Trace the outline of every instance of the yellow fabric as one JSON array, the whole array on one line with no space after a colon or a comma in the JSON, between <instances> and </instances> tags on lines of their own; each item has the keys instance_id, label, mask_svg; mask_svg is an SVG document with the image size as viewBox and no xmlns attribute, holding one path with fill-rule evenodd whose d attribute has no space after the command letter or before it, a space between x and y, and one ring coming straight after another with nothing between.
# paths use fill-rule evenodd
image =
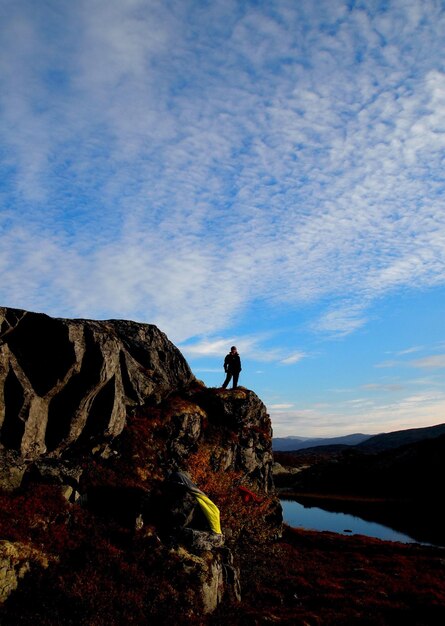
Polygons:
<instances>
[{"instance_id":1,"label":"yellow fabric","mask_svg":"<svg viewBox=\"0 0 445 626\"><path fill-rule=\"evenodd\" d=\"M206 517L213 532L221 534L220 517L220 512L216 505L203 493L193 492L198 502Z\"/></svg>"}]
</instances>

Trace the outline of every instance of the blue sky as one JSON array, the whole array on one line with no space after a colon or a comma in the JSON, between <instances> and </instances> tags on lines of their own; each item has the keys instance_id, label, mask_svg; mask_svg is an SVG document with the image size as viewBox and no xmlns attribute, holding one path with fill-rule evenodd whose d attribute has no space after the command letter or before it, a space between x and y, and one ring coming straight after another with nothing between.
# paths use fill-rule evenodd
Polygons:
<instances>
[{"instance_id":1,"label":"blue sky","mask_svg":"<svg viewBox=\"0 0 445 626\"><path fill-rule=\"evenodd\" d=\"M222 361L231 344L237 344L244 364L240 383L255 390L270 410L275 435L333 436L355 432L375 433L445 422L445 218L444 195L445 118L445 2L438 0L351 1L273 0L77 0L0 0L0 235L0 304L66 317L123 318L157 324L184 353L196 375L209 386L222 384Z\"/></svg>"}]
</instances>

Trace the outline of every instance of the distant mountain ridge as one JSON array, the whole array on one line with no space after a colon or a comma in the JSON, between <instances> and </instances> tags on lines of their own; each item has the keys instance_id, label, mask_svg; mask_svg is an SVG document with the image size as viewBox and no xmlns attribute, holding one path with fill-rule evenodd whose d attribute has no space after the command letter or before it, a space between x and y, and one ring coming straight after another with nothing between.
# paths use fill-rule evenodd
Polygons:
<instances>
[{"instance_id":1,"label":"distant mountain ridge","mask_svg":"<svg viewBox=\"0 0 445 626\"><path fill-rule=\"evenodd\" d=\"M445 422L434 426L401 430L387 433L382 433L375 435L368 435L360 433L337 437L327 438L311 438L295 437L273 438L273 451L296 452L300 450L304 450L324 448L328 446L332 447L332 451L338 446L339 451L344 446L356 447L359 450L365 452L378 452L395 448L427 439L433 439L445 434Z\"/></svg>"},{"instance_id":2,"label":"distant mountain ridge","mask_svg":"<svg viewBox=\"0 0 445 626\"><path fill-rule=\"evenodd\" d=\"M349 435L329 438L311 438L295 437L273 438L273 450L278 451L296 451L308 448L332 445L349 445L354 446L362 443L372 437L372 435L370 435L359 433Z\"/></svg>"},{"instance_id":3,"label":"distant mountain ridge","mask_svg":"<svg viewBox=\"0 0 445 626\"><path fill-rule=\"evenodd\" d=\"M414 443L428 439L433 439L445 434L445 423L428 427L416 428L379 434L370 437L356 446L362 450L368 452L375 452L393 449L404 445Z\"/></svg>"}]
</instances>

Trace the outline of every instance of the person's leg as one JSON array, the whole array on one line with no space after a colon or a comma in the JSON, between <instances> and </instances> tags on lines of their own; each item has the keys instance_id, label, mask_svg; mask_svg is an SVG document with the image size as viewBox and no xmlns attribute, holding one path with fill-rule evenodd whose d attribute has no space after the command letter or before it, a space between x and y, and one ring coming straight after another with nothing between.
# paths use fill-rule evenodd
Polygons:
<instances>
[{"instance_id":1,"label":"person's leg","mask_svg":"<svg viewBox=\"0 0 445 626\"><path fill-rule=\"evenodd\" d=\"M226 378L222 386L222 388L224 388L225 389L229 383L232 377L232 373L229 371L228 370L226 377Z\"/></svg>"},{"instance_id":2,"label":"person's leg","mask_svg":"<svg viewBox=\"0 0 445 626\"><path fill-rule=\"evenodd\" d=\"M239 372L235 372L234 374L233 372L233 388L236 389L237 387L239 375Z\"/></svg>"}]
</instances>

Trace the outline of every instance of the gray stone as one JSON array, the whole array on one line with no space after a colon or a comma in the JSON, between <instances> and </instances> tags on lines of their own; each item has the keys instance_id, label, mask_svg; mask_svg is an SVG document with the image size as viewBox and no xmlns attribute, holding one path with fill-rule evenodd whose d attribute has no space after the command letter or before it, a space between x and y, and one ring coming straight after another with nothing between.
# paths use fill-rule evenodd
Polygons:
<instances>
[{"instance_id":1,"label":"gray stone","mask_svg":"<svg viewBox=\"0 0 445 626\"><path fill-rule=\"evenodd\" d=\"M30 571L33 566L38 566L43 568L47 568L49 563L48 557L41 552L31 547L18 542L12 542L5 540L0 540L0 604L4 602L9 596L18 586L20 580Z\"/></svg>"},{"instance_id":2,"label":"gray stone","mask_svg":"<svg viewBox=\"0 0 445 626\"><path fill-rule=\"evenodd\" d=\"M172 392L188 385L194 378L186 361L179 351L157 327L150 325L120 320L101 321L56 319L40 314L0 307L0 442L5 448L17 450L27 459L34 459L45 453L57 456L74 442L102 437L113 437L122 432L129 408L148 402L158 403Z\"/></svg>"}]
</instances>

